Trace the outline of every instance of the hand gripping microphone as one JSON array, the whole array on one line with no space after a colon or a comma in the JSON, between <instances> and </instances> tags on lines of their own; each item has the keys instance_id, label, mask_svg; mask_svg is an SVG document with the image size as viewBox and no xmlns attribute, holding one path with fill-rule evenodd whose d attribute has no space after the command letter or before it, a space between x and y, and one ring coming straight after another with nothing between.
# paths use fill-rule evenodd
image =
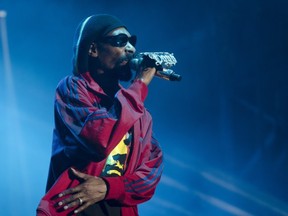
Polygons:
<instances>
[{"instance_id":1,"label":"hand gripping microphone","mask_svg":"<svg viewBox=\"0 0 288 216\"><path fill-rule=\"evenodd\" d=\"M177 61L175 57L174 57L173 53L163 52L141 52L143 53L136 54L130 61L130 68L133 70L137 71L142 67L155 67L157 71L156 72L155 76L168 80L173 81L180 81L182 77L180 76L182 75L177 74L171 69L169 69L177 63Z\"/></svg>"}]
</instances>

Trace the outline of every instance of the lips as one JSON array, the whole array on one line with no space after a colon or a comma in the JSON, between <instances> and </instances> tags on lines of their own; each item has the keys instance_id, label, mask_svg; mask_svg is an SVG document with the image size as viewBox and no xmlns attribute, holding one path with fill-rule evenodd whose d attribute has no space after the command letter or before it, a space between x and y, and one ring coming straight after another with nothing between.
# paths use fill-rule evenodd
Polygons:
<instances>
[{"instance_id":1,"label":"lips","mask_svg":"<svg viewBox=\"0 0 288 216\"><path fill-rule=\"evenodd\" d=\"M120 64L118 65L122 66L126 65L128 62L129 64L129 62L132 58L134 56L130 55L127 55L120 60Z\"/></svg>"},{"instance_id":2,"label":"lips","mask_svg":"<svg viewBox=\"0 0 288 216\"><path fill-rule=\"evenodd\" d=\"M125 60L121 62L120 65L122 66L127 64L128 62L128 60Z\"/></svg>"}]
</instances>

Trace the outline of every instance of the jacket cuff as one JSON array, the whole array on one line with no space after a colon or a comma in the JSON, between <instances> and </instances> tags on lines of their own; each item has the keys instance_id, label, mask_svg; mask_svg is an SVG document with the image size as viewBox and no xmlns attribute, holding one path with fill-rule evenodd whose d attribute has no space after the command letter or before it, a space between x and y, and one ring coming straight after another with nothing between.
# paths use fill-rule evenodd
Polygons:
<instances>
[{"instance_id":1,"label":"jacket cuff","mask_svg":"<svg viewBox=\"0 0 288 216\"><path fill-rule=\"evenodd\" d=\"M130 89L134 91L139 93L140 95L141 100L143 103L146 98L148 93L148 88L146 84L142 81L139 79L138 79L134 81L129 88Z\"/></svg>"},{"instance_id":2,"label":"jacket cuff","mask_svg":"<svg viewBox=\"0 0 288 216\"><path fill-rule=\"evenodd\" d=\"M124 192L125 194L124 186L124 182L122 178L123 177L102 177L105 182L106 182L107 186L107 191L106 195L105 200L116 200L120 201L124 199Z\"/></svg>"}]
</instances>

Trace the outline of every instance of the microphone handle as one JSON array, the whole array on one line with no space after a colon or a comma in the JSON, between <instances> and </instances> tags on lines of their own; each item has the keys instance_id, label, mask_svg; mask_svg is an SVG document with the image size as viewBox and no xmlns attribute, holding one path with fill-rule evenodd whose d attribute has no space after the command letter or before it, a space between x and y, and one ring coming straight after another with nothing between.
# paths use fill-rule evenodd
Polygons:
<instances>
[{"instance_id":1,"label":"microphone handle","mask_svg":"<svg viewBox=\"0 0 288 216\"><path fill-rule=\"evenodd\" d=\"M155 76L171 81L180 81L182 79L181 75L177 74L172 70L170 69L164 69L160 70L157 70Z\"/></svg>"},{"instance_id":2,"label":"microphone handle","mask_svg":"<svg viewBox=\"0 0 288 216\"><path fill-rule=\"evenodd\" d=\"M154 60L149 58L145 56L145 61L142 55L141 57L133 58L130 62L130 66L132 70L138 71L141 65L145 65L145 67L155 67L157 71L156 70L155 76L166 80L173 81L180 81L182 78L182 76L178 74L175 73L172 69L168 69L164 68L160 65L156 65Z\"/></svg>"}]
</instances>

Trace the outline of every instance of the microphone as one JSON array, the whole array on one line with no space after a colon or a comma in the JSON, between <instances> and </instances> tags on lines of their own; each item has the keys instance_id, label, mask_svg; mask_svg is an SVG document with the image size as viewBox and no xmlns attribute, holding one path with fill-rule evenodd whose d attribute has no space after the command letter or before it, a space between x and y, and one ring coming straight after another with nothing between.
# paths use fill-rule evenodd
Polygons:
<instances>
[{"instance_id":1,"label":"microphone","mask_svg":"<svg viewBox=\"0 0 288 216\"><path fill-rule=\"evenodd\" d=\"M175 81L179 81L182 79L181 75L177 74L171 69L169 69L177 63L177 62L176 58L175 58L173 53L163 52L143 52L137 54L131 59L129 64L131 69L137 71L142 67L154 67L156 68L156 72L155 76L162 78L166 80Z\"/></svg>"}]
</instances>

